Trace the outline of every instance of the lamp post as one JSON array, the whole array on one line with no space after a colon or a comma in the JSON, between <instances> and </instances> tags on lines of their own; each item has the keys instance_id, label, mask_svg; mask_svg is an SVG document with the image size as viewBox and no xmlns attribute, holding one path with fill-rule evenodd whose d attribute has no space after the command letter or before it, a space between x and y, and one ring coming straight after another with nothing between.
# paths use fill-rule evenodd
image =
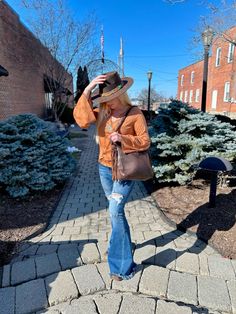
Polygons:
<instances>
[{"instance_id":1,"label":"lamp post","mask_svg":"<svg viewBox=\"0 0 236 314\"><path fill-rule=\"evenodd\" d=\"M203 74L202 91L201 110L204 112L206 112L206 105L207 89L207 85L208 67L208 63L210 46L211 46L214 34L212 29L208 26L204 32L202 34L202 40L204 48L204 61Z\"/></svg>"},{"instance_id":2,"label":"lamp post","mask_svg":"<svg viewBox=\"0 0 236 314\"><path fill-rule=\"evenodd\" d=\"M148 105L147 109L148 111L148 115L150 115L150 98L151 84L152 75L152 71L148 71L147 73L148 81Z\"/></svg>"}]
</instances>

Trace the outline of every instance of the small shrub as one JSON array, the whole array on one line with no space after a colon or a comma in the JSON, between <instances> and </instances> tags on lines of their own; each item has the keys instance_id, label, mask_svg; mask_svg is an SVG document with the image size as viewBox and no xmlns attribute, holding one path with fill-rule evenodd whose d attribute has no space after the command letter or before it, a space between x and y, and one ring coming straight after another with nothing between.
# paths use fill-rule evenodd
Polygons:
<instances>
[{"instance_id":1,"label":"small shrub","mask_svg":"<svg viewBox=\"0 0 236 314\"><path fill-rule=\"evenodd\" d=\"M74 124L75 122L73 115L73 108L71 108L67 106L64 109L64 110L61 116L60 115L60 120L64 123L70 124Z\"/></svg>"},{"instance_id":2,"label":"small shrub","mask_svg":"<svg viewBox=\"0 0 236 314\"><path fill-rule=\"evenodd\" d=\"M155 175L159 182L176 182L181 185L191 182L196 172L196 165L204 158L211 155L223 157L231 161L236 161L236 133L233 126L228 123L224 123L219 121L212 115L202 112L174 99L167 107L160 106L157 118L152 121L152 125L150 129L151 141L152 141L151 152Z\"/></svg>"},{"instance_id":3,"label":"small shrub","mask_svg":"<svg viewBox=\"0 0 236 314\"><path fill-rule=\"evenodd\" d=\"M21 197L25 196L32 191L40 191L49 190L59 183L65 181L72 173L75 168L75 162L66 150L68 143L67 139L62 139L48 128L48 124L34 115L30 114L21 114L0 122L0 185L13 197Z\"/></svg>"}]
</instances>

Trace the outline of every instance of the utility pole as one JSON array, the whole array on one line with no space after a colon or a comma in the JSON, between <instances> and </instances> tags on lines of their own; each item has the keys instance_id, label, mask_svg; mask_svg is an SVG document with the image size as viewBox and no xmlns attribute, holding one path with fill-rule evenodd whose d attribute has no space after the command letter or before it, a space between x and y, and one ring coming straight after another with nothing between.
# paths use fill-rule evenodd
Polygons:
<instances>
[{"instance_id":1,"label":"utility pole","mask_svg":"<svg viewBox=\"0 0 236 314\"><path fill-rule=\"evenodd\" d=\"M124 57L123 44L123 40L121 36L120 41L120 46L119 59L119 63L120 73L121 71L120 76L123 77L124 77Z\"/></svg>"},{"instance_id":2,"label":"utility pole","mask_svg":"<svg viewBox=\"0 0 236 314\"><path fill-rule=\"evenodd\" d=\"M103 65L104 63L104 35L103 26L102 24L101 31L101 36L100 40L101 50L101 61Z\"/></svg>"}]
</instances>

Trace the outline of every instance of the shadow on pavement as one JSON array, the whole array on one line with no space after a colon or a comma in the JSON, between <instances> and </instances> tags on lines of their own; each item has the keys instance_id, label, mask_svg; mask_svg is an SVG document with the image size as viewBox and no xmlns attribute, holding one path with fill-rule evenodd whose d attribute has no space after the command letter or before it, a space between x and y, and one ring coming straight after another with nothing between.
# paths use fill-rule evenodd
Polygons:
<instances>
[{"instance_id":1,"label":"shadow on pavement","mask_svg":"<svg viewBox=\"0 0 236 314\"><path fill-rule=\"evenodd\" d=\"M197 238L195 242L186 249L179 251L178 249L178 256L172 253L176 250L171 247L156 254L143 261L143 264L148 264L155 259L158 264L158 260L165 260L165 263L161 266L166 266L172 262L176 258L177 258L186 252L191 252L197 254L201 253L205 249L208 244L208 242L216 231L228 231L235 225L236 219L236 207L229 205L229 198L236 199L236 190L226 195L222 194L217 195L216 199L216 203L223 205L215 208L209 208L207 203L197 208L182 221L176 225L176 230L166 233L163 237L161 236L154 238L137 245L137 249L150 244L151 240L155 242L156 246L160 248L181 237L190 227L197 226L196 234ZM190 235L195 233L190 230Z\"/></svg>"}]
</instances>

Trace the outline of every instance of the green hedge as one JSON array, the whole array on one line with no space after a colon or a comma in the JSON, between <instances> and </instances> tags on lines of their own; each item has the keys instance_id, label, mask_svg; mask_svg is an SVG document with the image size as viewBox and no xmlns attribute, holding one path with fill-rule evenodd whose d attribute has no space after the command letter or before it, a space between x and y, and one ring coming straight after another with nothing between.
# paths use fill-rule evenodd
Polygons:
<instances>
[{"instance_id":1,"label":"green hedge","mask_svg":"<svg viewBox=\"0 0 236 314\"><path fill-rule=\"evenodd\" d=\"M159 182L175 182L179 184L185 184L191 182L196 172L196 165L204 158L208 156L220 156L232 161L236 161L236 132L233 126L228 123L221 122L214 116L200 111L191 107L186 104L174 99L167 107L160 106L157 118L153 120L150 130L151 139L152 143L151 148L151 153L155 175Z\"/></svg>"},{"instance_id":2,"label":"green hedge","mask_svg":"<svg viewBox=\"0 0 236 314\"><path fill-rule=\"evenodd\" d=\"M68 146L68 140L61 138L48 128L48 124L34 115L30 114L21 114L0 122L0 185L13 197L23 197L33 191L40 191L49 190L59 183L65 181L73 172L75 168L75 161L66 150Z\"/></svg>"}]
</instances>

